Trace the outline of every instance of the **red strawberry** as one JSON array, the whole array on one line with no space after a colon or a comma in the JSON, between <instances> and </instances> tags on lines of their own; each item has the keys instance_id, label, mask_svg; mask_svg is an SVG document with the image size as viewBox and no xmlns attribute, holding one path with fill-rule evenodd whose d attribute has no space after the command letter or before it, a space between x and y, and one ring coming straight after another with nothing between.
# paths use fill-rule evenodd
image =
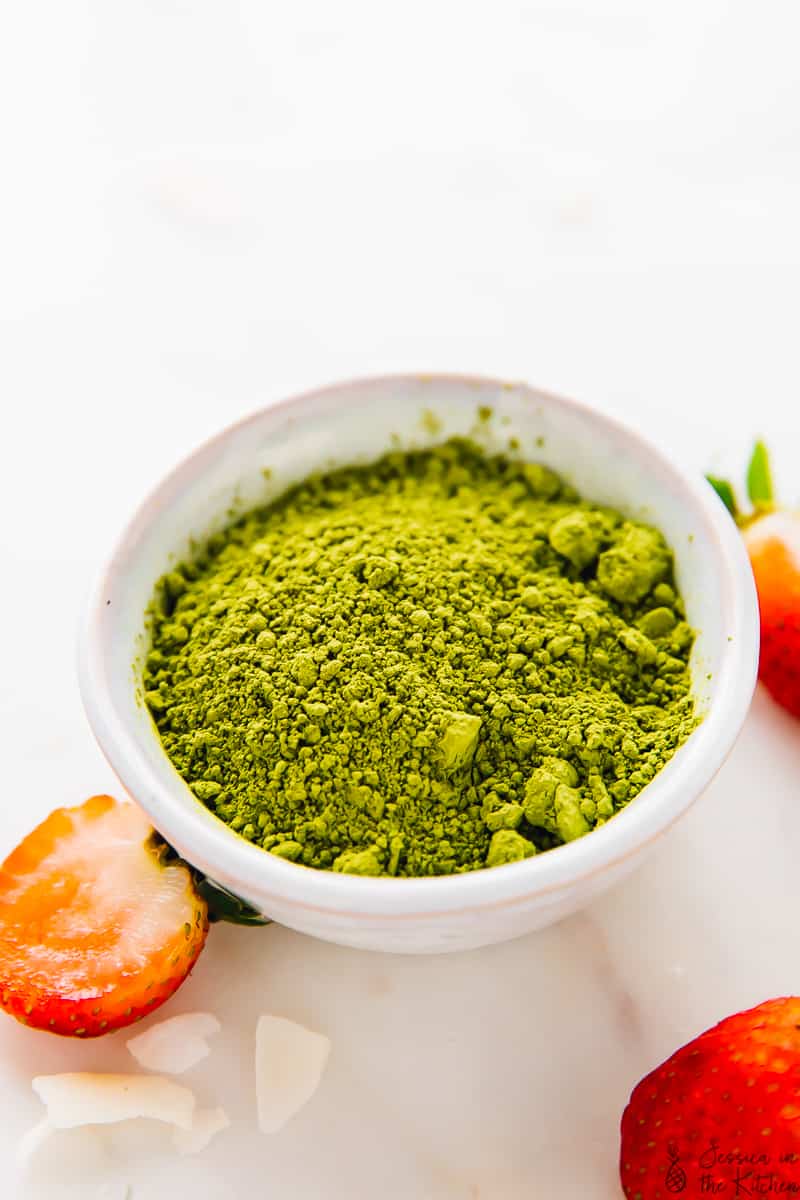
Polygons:
<instances>
[{"instance_id":1,"label":"red strawberry","mask_svg":"<svg viewBox=\"0 0 800 1200\"><path fill-rule=\"evenodd\" d=\"M724 481L708 478L741 526L753 569L759 600L761 628L761 650L759 677L778 703L794 715L800 717L800 514L776 508L768 456L763 443L758 442L754 450L747 476L748 493L754 508L747 516L739 513L732 487Z\"/></svg>"},{"instance_id":2,"label":"red strawberry","mask_svg":"<svg viewBox=\"0 0 800 1200\"><path fill-rule=\"evenodd\" d=\"M761 652L759 676L779 704L800 718L800 515L783 511L777 511L758 518L745 529L744 535L758 590L761 626Z\"/></svg>"},{"instance_id":3,"label":"red strawberry","mask_svg":"<svg viewBox=\"0 0 800 1200\"><path fill-rule=\"evenodd\" d=\"M134 1022L162 1004L187 977L205 943L208 927L207 903L197 894L190 870L181 862L164 863L146 817L132 804L118 802L107 796L94 796L79 807L57 809L16 847L0 868L0 1006L24 1023L63 1035L98 1036Z\"/></svg>"},{"instance_id":4,"label":"red strawberry","mask_svg":"<svg viewBox=\"0 0 800 1200\"><path fill-rule=\"evenodd\" d=\"M800 1194L800 997L771 1000L748 1011L731 1016L686 1045L638 1084L622 1117L620 1168L623 1191L628 1200L668 1200L669 1195L720 1195L724 1197Z\"/></svg>"}]
</instances>

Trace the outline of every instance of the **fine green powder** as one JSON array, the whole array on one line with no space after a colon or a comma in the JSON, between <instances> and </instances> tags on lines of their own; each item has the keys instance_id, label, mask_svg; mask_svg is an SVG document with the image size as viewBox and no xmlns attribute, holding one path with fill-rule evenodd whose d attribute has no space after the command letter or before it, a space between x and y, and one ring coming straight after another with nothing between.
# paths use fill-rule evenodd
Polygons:
<instances>
[{"instance_id":1,"label":"fine green powder","mask_svg":"<svg viewBox=\"0 0 800 1200\"><path fill-rule=\"evenodd\" d=\"M574 839L603 824L653 778L696 725L688 665L693 636L673 584L671 555L658 531L581 499L546 466L487 456L471 442L453 441L429 451L389 454L378 462L310 478L275 503L240 518L160 582L153 614L153 639L144 674L146 698L167 753L198 798L241 835L279 856L309 866L366 875L441 875L514 861Z\"/></svg>"}]
</instances>

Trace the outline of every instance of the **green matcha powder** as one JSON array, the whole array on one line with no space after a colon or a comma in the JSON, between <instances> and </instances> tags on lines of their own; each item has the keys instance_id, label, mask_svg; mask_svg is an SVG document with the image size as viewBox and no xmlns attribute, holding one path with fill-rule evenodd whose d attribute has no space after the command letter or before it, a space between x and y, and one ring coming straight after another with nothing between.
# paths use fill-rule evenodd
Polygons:
<instances>
[{"instance_id":1,"label":"green matcha powder","mask_svg":"<svg viewBox=\"0 0 800 1200\"><path fill-rule=\"evenodd\" d=\"M693 636L673 584L671 555L658 531L582 500L547 467L486 456L472 443L453 441L429 451L389 454L376 463L309 478L275 503L243 516L161 580L153 614L153 638L144 673L146 698L166 751L199 800L241 835L276 855L312 867L365 875L429 876L456 873L527 858L600 827L651 781L696 725L688 665Z\"/></svg>"}]
</instances>

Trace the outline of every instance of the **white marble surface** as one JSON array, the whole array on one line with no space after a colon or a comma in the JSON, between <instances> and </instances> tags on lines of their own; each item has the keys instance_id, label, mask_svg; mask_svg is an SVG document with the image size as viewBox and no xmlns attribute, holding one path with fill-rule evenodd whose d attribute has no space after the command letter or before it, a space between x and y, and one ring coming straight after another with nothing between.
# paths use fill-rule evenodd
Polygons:
<instances>
[{"instance_id":1,"label":"white marble surface","mask_svg":"<svg viewBox=\"0 0 800 1200\"><path fill-rule=\"evenodd\" d=\"M756 428L770 435L785 491L796 498L800 441L797 297L800 280L800 77L796 74L797 8L790 0L759 6L692 0L654 7L627 0L477 4L261 3L34 3L8 10L0 51L4 183L0 193L0 354L4 435L0 443L0 627L2 631L0 848L6 849L51 807L115 786L80 713L73 667L73 632L88 574L141 494L190 445L254 405L332 378L378 370L450 368L519 377L584 398L640 425L693 468L738 462ZM224 1103L235 1123L197 1160L154 1156L117 1168L137 1200L247 1196L284 1200L609 1200L616 1195L616 1123L632 1083L684 1039L734 1008L800 987L796 941L800 729L760 695L733 757L706 796L634 879L559 928L501 947L444 959L393 959L341 950L284 932L220 929L171 1011L211 1008L225 1023L210 1058L189 1075L204 1103ZM0 1192L17 1200L92 1196L63 1169L58 1180L14 1175L12 1149L40 1112L29 1081L36 1072L129 1066L122 1038L78 1046L31 1034L5 1018L0 1023ZM256 1134L251 1061L256 1016L264 1009L283 1013L329 1033L335 1046L323 1087L305 1111L274 1139Z\"/></svg>"}]
</instances>

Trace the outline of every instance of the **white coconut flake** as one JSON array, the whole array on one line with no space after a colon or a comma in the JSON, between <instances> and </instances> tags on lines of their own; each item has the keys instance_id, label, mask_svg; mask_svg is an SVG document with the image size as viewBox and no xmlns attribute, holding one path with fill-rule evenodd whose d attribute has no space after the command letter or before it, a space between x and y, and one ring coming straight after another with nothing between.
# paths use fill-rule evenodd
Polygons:
<instances>
[{"instance_id":1,"label":"white coconut flake","mask_svg":"<svg viewBox=\"0 0 800 1200\"><path fill-rule=\"evenodd\" d=\"M127 1041L127 1048L138 1063L146 1069L169 1074L181 1074L197 1064L211 1052L207 1039L220 1031L221 1025L217 1018L209 1013L198 1012L181 1014L160 1022Z\"/></svg>"},{"instance_id":2,"label":"white coconut flake","mask_svg":"<svg viewBox=\"0 0 800 1200\"><path fill-rule=\"evenodd\" d=\"M144 1118L126 1120L102 1127L104 1141L115 1161L127 1163L138 1163L160 1158L171 1153L172 1149L171 1136L175 1126L160 1121Z\"/></svg>"},{"instance_id":3,"label":"white coconut flake","mask_svg":"<svg viewBox=\"0 0 800 1200\"><path fill-rule=\"evenodd\" d=\"M149 1118L191 1130L196 1098L189 1089L161 1076L79 1073L66 1073L61 1075L39 1076L32 1081L33 1089L45 1105L50 1124L57 1129L67 1129L85 1125L113 1124L135 1118Z\"/></svg>"},{"instance_id":4,"label":"white coconut flake","mask_svg":"<svg viewBox=\"0 0 800 1200\"><path fill-rule=\"evenodd\" d=\"M84 1200L98 1182L109 1179L109 1156L100 1131L92 1126L58 1130L46 1117L22 1137L17 1149L17 1164L21 1174L29 1178L36 1195L60 1195L63 1188L71 1190L78 1187Z\"/></svg>"},{"instance_id":5,"label":"white coconut flake","mask_svg":"<svg viewBox=\"0 0 800 1200\"><path fill-rule=\"evenodd\" d=\"M331 1044L327 1037L284 1018L262 1014L257 1023L255 1067L259 1129L267 1133L277 1132L307 1103L318 1087L329 1056Z\"/></svg>"},{"instance_id":6,"label":"white coconut flake","mask_svg":"<svg viewBox=\"0 0 800 1200\"><path fill-rule=\"evenodd\" d=\"M19 1168L24 1170L35 1156L40 1148L51 1136L55 1132L55 1128L46 1116L24 1134L17 1148L16 1155L16 1161Z\"/></svg>"},{"instance_id":7,"label":"white coconut flake","mask_svg":"<svg viewBox=\"0 0 800 1200\"><path fill-rule=\"evenodd\" d=\"M230 1126L230 1121L224 1109L218 1107L211 1109L196 1109L191 1130L187 1131L177 1128L173 1130L172 1140L175 1147L181 1155L197 1154L203 1150L211 1141L216 1134Z\"/></svg>"}]
</instances>

